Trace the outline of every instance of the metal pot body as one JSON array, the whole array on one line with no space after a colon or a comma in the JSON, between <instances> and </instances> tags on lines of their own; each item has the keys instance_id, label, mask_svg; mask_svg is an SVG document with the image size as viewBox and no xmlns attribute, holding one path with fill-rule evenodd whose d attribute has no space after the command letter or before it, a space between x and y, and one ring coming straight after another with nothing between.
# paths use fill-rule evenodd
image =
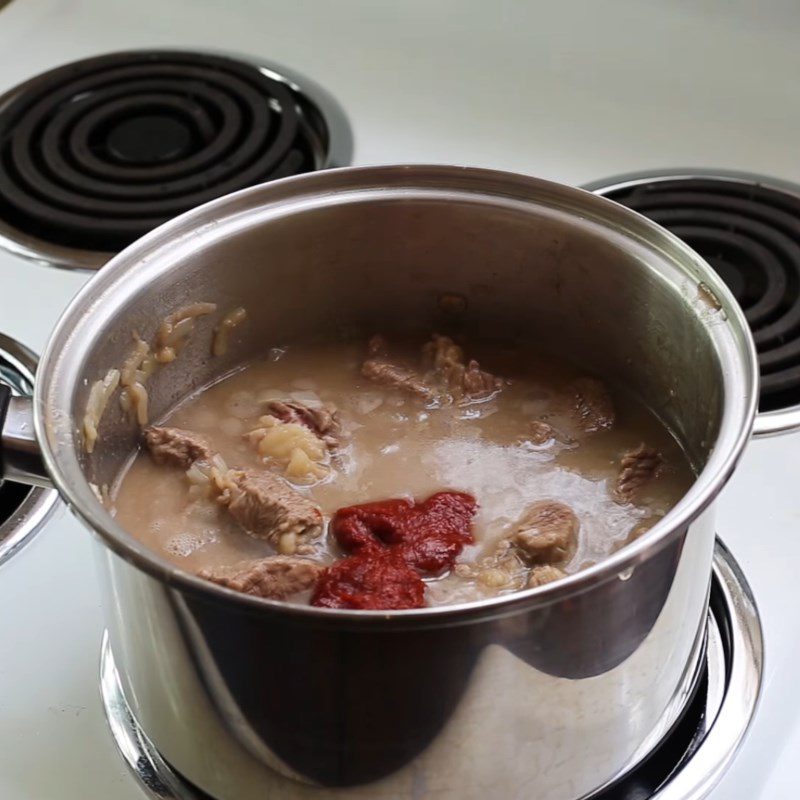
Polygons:
<instances>
[{"instance_id":1,"label":"metal pot body","mask_svg":"<svg viewBox=\"0 0 800 800\"><path fill-rule=\"evenodd\" d=\"M676 720L693 685L703 638L714 529L708 512L657 555L627 574L617 575L583 593L528 610L521 609L448 624L370 629L308 625L305 621L272 619L170 587L98 545L111 645L132 710L154 744L173 767L213 797L228 800L327 798L401 799L506 797L563 800L582 797L638 762Z\"/></svg>"},{"instance_id":2,"label":"metal pot body","mask_svg":"<svg viewBox=\"0 0 800 800\"><path fill-rule=\"evenodd\" d=\"M753 425L757 377L753 347L741 312L709 267L667 232L614 204L575 189L503 173L440 167L392 167L333 171L258 187L202 207L159 229L116 257L80 294L59 324L43 361L37 388L37 431L49 472L74 509L96 533L112 648L127 697L153 743L179 772L215 798L467 798L500 797L578 798L606 784L642 757L676 719L693 681L702 645L714 539L713 501L732 471ZM361 336L376 330L454 328L487 336L534 338L642 396L674 430L698 470L698 480L685 499L651 531L601 564L555 584L496 600L409 612L337 612L261 601L206 584L157 558L117 525L89 486L111 484L138 441L138 432L113 401L104 415L100 441L91 457L82 451L78 425L91 383L127 356L132 329L150 338L165 314L191 301L216 301L221 313L243 304L251 314L224 357L210 357L211 319L202 323L177 361L153 375L148 385L153 415L273 345L308 337Z\"/></svg>"}]
</instances>

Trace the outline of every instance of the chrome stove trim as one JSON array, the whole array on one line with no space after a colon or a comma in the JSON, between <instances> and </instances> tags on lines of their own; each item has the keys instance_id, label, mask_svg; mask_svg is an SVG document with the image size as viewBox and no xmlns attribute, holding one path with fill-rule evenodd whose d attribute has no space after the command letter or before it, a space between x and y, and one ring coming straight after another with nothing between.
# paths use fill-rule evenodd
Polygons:
<instances>
[{"instance_id":1,"label":"chrome stove trim","mask_svg":"<svg viewBox=\"0 0 800 800\"><path fill-rule=\"evenodd\" d=\"M716 786L742 744L758 705L762 682L764 653L761 623L752 591L740 568L725 545L718 538L715 546L711 603L709 613L707 655L708 686L705 709L693 751L661 788L652 796L651 800L702 800ZM108 639L108 633L104 633L101 646L100 667L100 693L112 736L121 756L145 793L154 800L211 800L209 796L187 783L163 758L137 722L125 698ZM720 608L726 618L719 621Z\"/></svg>"}]
</instances>

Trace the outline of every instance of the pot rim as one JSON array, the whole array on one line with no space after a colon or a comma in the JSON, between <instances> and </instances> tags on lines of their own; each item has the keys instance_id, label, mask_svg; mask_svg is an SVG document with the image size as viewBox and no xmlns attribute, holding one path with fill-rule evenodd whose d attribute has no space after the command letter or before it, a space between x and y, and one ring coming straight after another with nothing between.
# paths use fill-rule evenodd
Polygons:
<instances>
[{"instance_id":1,"label":"pot rim","mask_svg":"<svg viewBox=\"0 0 800 800\"><path fill-rule=\"evenodd\" d=\"M211 600L233 603L252 612L329 624L373 624L382 621L396 627L429 623L471 622L476 616L508 614L520 608L548 604L618 576L646 560L691 523L708 507L732 474L752 431L757 408L758 374L755 346L743 313L722 280L705 261L678 238L641 215L585 190L515 173L471 167L405 164L332 169L278 180L244 189L204 204L161 225L120 252L78 292L59 319L42 356L34 392L34 421L46 468L57 489L73 511L116 554L165 584ZM314 208L331 202L343 192L362 191L389 197L391 190L434 191L445 187L467 193L469 186L478 197L499 199L505 197L547 208L547 199L579 200L584 208L595 208L607 227L609 217L616 219L622 229L632 226L646 236L645 245L669 248L669 260L705 291L709 289L721 308L708 330L738 356L736 365L724 364L725 398L720 428L709 459L687 493L671 511L640 538L595 565L550 584L497 597L457 604L394 611L327 609L253 597L207 582L163 559L120 526L101 504L80 468L74 445L74 425L69 422L72 387L77 380L77 360L60 375L66 342L80 332L104 297L118 294L128 274L144 262L154 262L170 248L211 228L219 229L220 221L270 206L286 208L306 199ZM507 196L492 187L500 184L509 190Z\"/></svg>"}]
</instances>

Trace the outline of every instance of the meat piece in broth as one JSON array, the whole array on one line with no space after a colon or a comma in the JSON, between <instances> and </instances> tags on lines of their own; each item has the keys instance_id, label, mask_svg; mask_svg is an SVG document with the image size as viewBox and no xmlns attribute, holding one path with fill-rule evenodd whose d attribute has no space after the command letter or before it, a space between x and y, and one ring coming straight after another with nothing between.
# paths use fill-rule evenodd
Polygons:
<instances>
[{"instance_id":1,"label":"meat piece in broth","mask_svg":"<svg viewBox=\"0 0 800 800\"><path fill-rule=\"evenodd\" d=\"M642 443L639 447L629 451L623 455L620 464L621 468L618 476L614 493L617 499L622 502L631 502L640 490L656 476L663 462L662 456L655 449L647 447Z\"/></svg>"},{"instance_id":2,"label":"meat piece in broth","mask_svg":"<svg viewBox=\"0 0 800 800\"><path fill-rule=\"evenodd\" d=\"M535 503L528 508L523 516L495 546L492 553L473 565L463 563L456 565L455 572L460 577L472 579L492 591L512 591L541 585L563 578L566 574L561 568L570 560L577 546L579 522L571 508L563 503L551 500L543 500Z\"/></svg>"},{"instance_id":3,"label":"meat piece in broth","mask_svg":"<svg viewBox=\"0 0 800 800\"><path fill-rule=\"evenodd\" d=\"M267 407L268 412L284 423L300 424L310 429L331 451L339 445L340 432L341 428L337 411L322 405L318 406L311 406L292 400L273 400L268 402Z\"/></svg>"},{"instance_id":4,"label":"meat piece in broth","mask_svg":"<svg viewBox=\"0 0 800 800\"><path fill-rule=\"evenodd\" d=\"M419 376L411 370L380 359L369 359L362 365L362 375L375 383L392 387L408 392L426 401L434 400L434 392L426 386Z\"/></svg>"},{"instance_id":5,"label":"meat piece in broth","mask_svg":"<svg viewBox=\"0 0 800 800\"><path fill-rule=\"evenodd\" d=\"M279 555L260 559L240 562L230 566L221 566L202 570L198 573L199 577L235 591L267 599L284 599L312 588L323 570L323 566L307 559Z\"/></svg>"},{"instance_id":6,"label":"meat piece in broth","mask_svg":"<svg viewBox=\"0 0 800 800\"><path fill-rule=\"evenodd\" d=\"M435 373L443 379L450 393L457 399L475 400L486 399L501 389L504 383L501 379L481 369L479 362L472 358L466 363L463 350L449 337L436 334L423 348L423 356Z\"/></svg>"},{"instance_id":7,"label":"meat piece in broth","mask_svg":"<svg viewBox=\"0 0 800 800\"><path fill-rule=\"evenodd\" d=\"M541 446L557 439L557 434L554 428L548 423L541 420L535 420L530 423L528 438L533 445Z\"/></svg>"},{"instance_id":8,"label":"meat piece in broth","mask_svg":"<svg viewBox=\"0 0 800 800\"><path fill-rule=\"evenodd\" d=\"M559 568L551 565L546 564L536 566L531 569L526 586L526 588L535 588L561 579L566 577L566 573Z\"/></svg>"},{"instance_id":9,"label":"meat piece in broth","mask_svg":"<svg viewBox=\"0 0 800 800\"><path fill-rule=\"evenodd\" d=\"M195 462L200 461L211 463L214 453L205 438L193 432L177 428L152 426L145 430L144 435L146 443L155 462L161 464L187 469Z\"/></svg>"},{"instance_id":10,"label":"meat piece in broth","mask_svg":"<svg viewBox=\"0 0 800 800\"><path fill-rule=\"evenodd\" d=\"M388 357L386 341L381 336L377 335L371 338L368 344L368 358L363 362L361 370L362 375L375 383L399 389L415 396L427 402L435 400L435 393L414 370L399 365L391 361Z\"/></svg>"},{"instance_id":11,"label":"meat piece in broth","mask_svg":"<svg viewBox=\"0 0 800 800\"><path fill-rule=\"evenodd\" d=\"M318 505L296 491L283 479L267 471L227 469L219 457L213 452L204 438L189 431L176 428L152 427L145 430L145 440L156 462L176 466L187 470L191 479L195 471L206 483L210 494L220 505L224 506L243 529L253 537L267 540L287 556L295 552L298 544L320 535L322 531L322 515ZM198 464L204 465L204 469L197 469Z\"/></svg>"},{"instance_id":12,"label":"meat piece in broth","mask_svg":"<svg viewBox=\"0 0 800 800\"><path fill-rule=\"evenodd\" d=\"M464 354L462 348L455 343L451 337L434 334L431 340L423 346L423 356L428 366L441 375L449 385L458 384L463 375L464 365Z\"/></svg>"},{"instance_id":13,"label":"meat piece in broth","mask_svg":"<svg viewBox=\"0 0 800 800\"><path fill-rule=\"evenodd\" d=\"M463 563L457 564L454 571L457 576L474 580L485 588L492 590L518 590L524 588L529 570L517 551L508 539L504 538L496 546L491 554L482 558L475 564Z\"/></svg>"},{"instance_id":14,"label":"meat piece in broth","mask_svg":"<svg viewBox=\"0 0 800 800\"><path fill-rule=\"evenodd\" d=\"M615 412L612 400L603 383L598 380L590 378L582 378L573 382L572 386L573 398L573 415L581 431L588 433L611 429L615 421Z\"/></svg>"},{"instance_id":15,"label":"meat piece in broth","mask_svg":"<svg viewBox=\"0 0 800 800\"><path fill-rule=\"evenodd\" d=\"M226 478L226 490L220 500L243 529L254 537L268 540L283 553L289 554L294 553L299 542L318 537L322 531L323 519L319 506L308 498L300 494L281 478L267 471L243 470L230 470Z\"/></svg>"},{"instance_id":16,"label":"meat piece in broth","mask_svg":"<svg viewBox=\"0 0 800 800\"><path fill-rule=\"evenodd\" d=\"M493 394L501 389L503 384L502 380L488 372L481 370L479 363L475 359L471 359L468 363L465 370L462 381L463 395L472 400L483 399Z\"/></svg>"},{"instance_id":17,"label":"meat piece in broth","mask_svg":"<svg viewBox=\"0 0 800 800\"><path fill-rule=\"evenodd\" d=\"M566 563L575 551L579 529L579 521L570 507L558 501L544 500L535 503L527 509L524 515L516 525L510 541L517 549L528 564L548 564L553 565Z\"/></svg>"}]
</instances>

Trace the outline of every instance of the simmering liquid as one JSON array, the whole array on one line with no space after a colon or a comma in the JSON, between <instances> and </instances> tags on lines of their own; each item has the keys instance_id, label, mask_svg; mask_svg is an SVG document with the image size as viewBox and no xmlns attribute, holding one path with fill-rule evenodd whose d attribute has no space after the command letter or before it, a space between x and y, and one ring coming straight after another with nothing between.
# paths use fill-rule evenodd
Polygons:
<instances>
[{"instance_id":1,"label":"simmering liquid","mask_svg":"<svg viewBox=\"0 0 800 800\"><path fill-rule=\"evenodd\" d=\"M478 399L442 402L371 381L361 373L365 344L298 345L272 350L264 360L245 367L178 405L162 423L201 434L229 467L271 470L283 475L282 466L263 459L248 432L259 428L268 402L279 398L313 406L323 403L337 409L341 429L339 445L320 474L293 483L295 490L317 502L326 520L342 507L393 498L424 499L443 489L468 493L478 501L472 527L475 544L466 546L457 561L462 565L480 564L536 501L555 500L571 508L579 523L577 541L568 559L558 567L568 574L604 559L665 513L684 495L694 477L681 447L657 417L632 395L608 386L615 413L611 428L588 431L575 407L575 385L588 376L574 366L523 345L465 343L466 354L479 360L481 368L504 380L502 388ZM118 482L112 501L118 521L154 551L190 573L276 554L275 544L248 535L217 501L197 494L183 469L157 464L145 450L137 454ZM469 569L455 569L444 575L426 576L426 604L431 605L478 599L522 587L477 579ZM660 465L631 498L621 498L617 490L622 456L643 444L659 453ZM329 564L344 555L330 535L323 532L309 557ZM392 343L392 356L402 363L419 363L421 342ZM552 426L554 437L537 436L536 423ZM287 599L307 603L309 592Z\"/></svg>"}]
</instances>

